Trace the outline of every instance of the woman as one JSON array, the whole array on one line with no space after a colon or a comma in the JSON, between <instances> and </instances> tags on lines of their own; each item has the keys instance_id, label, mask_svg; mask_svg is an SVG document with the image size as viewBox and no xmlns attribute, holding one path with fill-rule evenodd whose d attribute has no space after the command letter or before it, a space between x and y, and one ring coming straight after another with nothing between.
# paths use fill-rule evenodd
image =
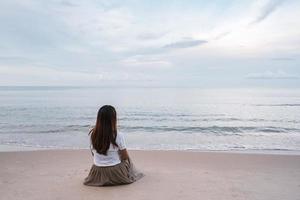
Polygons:
<instances>
[{"instance_id":1,"label":"woman","mask_svg":"<svg viewBox=\"0 0 300 200\"><path fill-rule=\"evenodd\" d=\"M143 174L136 171L131 160L130 159L127 151L123 134L117 131L117 115L114 107L109 105L105 105L99 109L96 124L94 128L90 131L91 149L92 154L94 162L87 177L85 178L84 183L85 185L94 186L101 186L114 185L129 184L143 177Z\"/></svg>"}]
</instances>

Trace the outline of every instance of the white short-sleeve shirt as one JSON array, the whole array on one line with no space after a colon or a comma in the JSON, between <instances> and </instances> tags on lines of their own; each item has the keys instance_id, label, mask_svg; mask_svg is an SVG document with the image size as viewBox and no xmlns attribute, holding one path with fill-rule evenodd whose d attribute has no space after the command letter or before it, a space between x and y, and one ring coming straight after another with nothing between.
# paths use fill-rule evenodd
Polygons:
<instances>
[{"instance_id":1,"label":"white short-sleeve shirt","mask_svg":"<svg viewBox=\"0 0 300 200\"><path fill-rule=\"evenodd\" d=\"M118 147L116 147L112 144L110 144L110 146L107 152L107 155L99 154L95 149L91 149L94 154L94 164L97 166L111 166L119 164L121 162L118 151L121 150L126 149L125 141L124 136L121 132L118 132L117 134L116 141L117 145L118 143Z\"/></svg>"}]
</instances>

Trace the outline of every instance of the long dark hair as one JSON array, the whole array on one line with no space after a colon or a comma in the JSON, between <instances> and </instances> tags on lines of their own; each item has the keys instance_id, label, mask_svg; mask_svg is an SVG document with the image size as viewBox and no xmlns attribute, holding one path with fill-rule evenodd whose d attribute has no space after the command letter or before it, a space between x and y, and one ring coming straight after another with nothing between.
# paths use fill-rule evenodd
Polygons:
<instances>
[{"instance_id":1,"label":"long dark hair","mask_svg":"<svg viewBox=\"0 0 300 200\"><path fill-rule=\"evenodd\" d=\"M90 138L92 147L100 154L107 155L107 152L110 146L110 144L112 144L117 147L118 147L117 142L116 144L117 130L117 115L116 111L114 107L110 105L105 105L100 108L98 112L96 124L95 127L88 133L92 136Z\"/></svg>"}]
</instances>

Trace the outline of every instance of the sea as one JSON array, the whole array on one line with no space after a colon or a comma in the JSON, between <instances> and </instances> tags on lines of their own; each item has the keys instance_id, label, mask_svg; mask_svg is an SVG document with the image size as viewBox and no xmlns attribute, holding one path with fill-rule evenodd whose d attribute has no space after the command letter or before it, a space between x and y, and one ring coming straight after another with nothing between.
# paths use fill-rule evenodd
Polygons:
<instances>
[{"instance_id":1,"label":"sea","mask_svg":"<svg viewBox=\"0 0 300 200\"><path fill-rule=\"evenodd\" d=\"M88 132L94 126L98 110L103 105L112 105L116 108L118 117L118 131L125 134L127 149L158 150L226 151L275 151L300 152L300 89L215 89L156 87L73 87L1 86L0 91L0 144L7 147L11 146L50 149L88 149L90 144Z\"/></svg>"}]
</instances>

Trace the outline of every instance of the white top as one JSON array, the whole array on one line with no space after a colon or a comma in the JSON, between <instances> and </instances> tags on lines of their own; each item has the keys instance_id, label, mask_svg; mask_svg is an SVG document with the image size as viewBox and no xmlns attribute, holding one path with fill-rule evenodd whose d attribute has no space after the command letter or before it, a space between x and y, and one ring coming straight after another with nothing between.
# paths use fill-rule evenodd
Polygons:
<instances>
[{"instance_id":1,"label":"white top","mask_svg":"<svg viewBox=\"0 0 300 200\"><path fill-rule=\"evenodd\" d=\"M107 152L107 155L99 154L95 149L91 149L94 154L94 164L97 166L113 166L118 164L121 162L118 151L126 149L125 141L124 136L121 132L118 132L117 134L116 141L117 145L118 143L118 147L116 147L112 144L110 144L110 146Z\"/></svg>"}]
</instances>

